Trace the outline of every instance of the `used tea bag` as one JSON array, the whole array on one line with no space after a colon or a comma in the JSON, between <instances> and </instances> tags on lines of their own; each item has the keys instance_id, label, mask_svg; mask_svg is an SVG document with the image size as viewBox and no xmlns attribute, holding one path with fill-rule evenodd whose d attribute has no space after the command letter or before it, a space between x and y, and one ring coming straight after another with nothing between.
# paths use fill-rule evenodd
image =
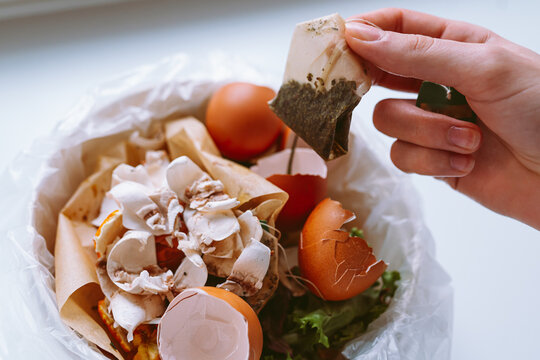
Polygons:
<instances>
[{"instance_id":1,"label":"used tea bag","mask_svg":"<svg viewBox=\"0 0 540 360\"><path fill-rule=\"evenodd\" d=\"M330 160L345 154L348 148L348 137L352 112L362 97L370 88L371 80L360 58L349 49L345 39L345 22L338 13L298 24L297 23L290 46L283 83L275 99L271 100L270 107L293 131L303 139L325 160Z\"/></svg>"}]
</instances>

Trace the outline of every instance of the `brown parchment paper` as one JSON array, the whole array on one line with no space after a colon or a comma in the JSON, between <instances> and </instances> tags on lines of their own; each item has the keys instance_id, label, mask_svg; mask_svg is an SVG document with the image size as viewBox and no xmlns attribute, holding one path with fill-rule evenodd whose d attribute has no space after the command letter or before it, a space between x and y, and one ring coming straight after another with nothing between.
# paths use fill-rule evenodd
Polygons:
<instances>
[{"instance_id":1,"label":"brown parchment paper","mask_svg":"<svg viewBox=\"0 0 540 360\"><path fill-rule=\"evenodd\" d=\"M92 256L92 249L88 249L89 239L80 238L80 235L89 233L75 230L83 223L88 227L93 227L90 223L99 213L101 202L105 194L110 189L112 170L125 159L102 157L100 161L96 172L80 184L75 193L62 210L59 216L55 246L56 290L56 296L61 318L68 325L90 341L119 359L123 359L122 355L113 347L107 333L98 318L95 308L97 301L104 297L100 289L96 273L96 255Z\"/></svg>"}]
</instances>

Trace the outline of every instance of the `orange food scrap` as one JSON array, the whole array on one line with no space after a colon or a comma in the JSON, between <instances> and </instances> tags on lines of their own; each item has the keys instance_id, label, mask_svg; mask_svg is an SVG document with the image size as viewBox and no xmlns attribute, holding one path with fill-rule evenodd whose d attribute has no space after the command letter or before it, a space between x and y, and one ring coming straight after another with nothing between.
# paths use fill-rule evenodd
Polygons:
<instances>
[{"instance_id":1,"label":"orange food scrap","mask_svg":"<svg viewBox=\"0 0 540 360\"><path fill-rule=\"evenodd\" d=\"M128 352L132 350L131 344L127 341L127 332L123 328L119 327L114 327L114 320L110 313L108 312L108 308L106 304L106 300L105 299L98 301L98 312L100 317L106 326L108 330L110 335L114 340L115 344L119 345L123 351Z\"/></svg>"}]
</instances>

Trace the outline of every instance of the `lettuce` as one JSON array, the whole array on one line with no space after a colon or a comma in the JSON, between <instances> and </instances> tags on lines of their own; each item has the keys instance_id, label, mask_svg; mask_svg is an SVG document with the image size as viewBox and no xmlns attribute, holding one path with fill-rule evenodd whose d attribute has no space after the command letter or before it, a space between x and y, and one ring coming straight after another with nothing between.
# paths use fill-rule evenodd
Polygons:
<instances>
[{"instance_id":1,"label":"lettuce","mask_svg":"<svg viewBox=\"0 0 540 360\"><path fill-rule=\"evenodd\" d=\"M395 271L386 271L378 281L362 294L348 300L336 302L324 301L309 292L302 296L294 298L286 288L280 286L275 295L259 315L265 336L265 343L262 360L334 359L339 356L342 346L365 331L370 323L380 316L387 308L398 287L397 283L400 279L399 273Z\"/></svg>"}]
</instances>

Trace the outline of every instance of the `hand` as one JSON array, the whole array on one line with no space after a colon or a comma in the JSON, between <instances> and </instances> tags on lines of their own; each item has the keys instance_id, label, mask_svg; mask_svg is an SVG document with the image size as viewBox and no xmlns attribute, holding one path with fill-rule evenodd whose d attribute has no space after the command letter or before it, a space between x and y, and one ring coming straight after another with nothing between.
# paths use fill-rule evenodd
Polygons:
<instances>
[{"instance_id":1,"label":"hand","mask_svg":"<svg viewBox=\"0 0 540 360\"><path fill-rule=\"evenodd\" d=\"M392 89L417 92L423 79L453 87L463 94L480 119L477 125L419 109L412 100L387 99L378 103L374 111L373 120L377 130L398 139L392 146L391 159L402 171L441 177L454 188L493 210L512 217L540 229L540 55L505 39L484 28L462 22L452 21L413 11L398 9L383 9L374 12L358 15L347 20L346 38L351 49L367 61L368 69L376 84Z\"/></svg>"}]
</instances>

